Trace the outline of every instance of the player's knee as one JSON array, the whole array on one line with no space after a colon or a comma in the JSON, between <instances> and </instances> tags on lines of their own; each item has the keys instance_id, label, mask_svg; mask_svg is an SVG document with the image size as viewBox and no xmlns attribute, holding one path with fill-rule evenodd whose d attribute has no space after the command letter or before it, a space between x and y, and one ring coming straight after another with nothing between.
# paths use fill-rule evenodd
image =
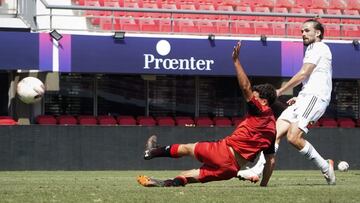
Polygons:
<instances>
[{"instance_id":1,"label":"player's knee","mask_svg":"<svg viewBox=\"0 0 360 203\"><path fill-rule=\"evenodd\" d=\"M298 139L298 136L296 134L289 132L287 135L287 139L289 143L293 144L297 143Z\"/></svg>"}]
</instances>

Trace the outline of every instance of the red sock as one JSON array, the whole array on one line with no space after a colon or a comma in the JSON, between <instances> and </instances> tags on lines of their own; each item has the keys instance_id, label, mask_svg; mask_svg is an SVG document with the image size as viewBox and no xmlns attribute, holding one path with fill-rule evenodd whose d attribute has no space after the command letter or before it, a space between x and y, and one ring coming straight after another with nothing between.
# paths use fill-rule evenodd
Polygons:
<instances>
[{"instance_id":1,"label":"red sock","mask_svg":"<svg viewBox=\"0 0 360 203\"><path fill-rule=\"evenodd\" d=\"M186 177L182 176L178 176L174 178L172 182L172 185L175 186L184 186L186 185L188 181L187 181Z\"/></svg>"},{"instance_id":2,"label":"red sock","mask_svg":"<svg viewBox=\"0 0 360 203\"><path fill-rule=\"evenodd\" d=\"M181 144L173 144L172 146L171 144L170 151L170 156L174 158L179 158L180 156L178 154L178 149L180 145Z\"/></svg>"}]
</instances>

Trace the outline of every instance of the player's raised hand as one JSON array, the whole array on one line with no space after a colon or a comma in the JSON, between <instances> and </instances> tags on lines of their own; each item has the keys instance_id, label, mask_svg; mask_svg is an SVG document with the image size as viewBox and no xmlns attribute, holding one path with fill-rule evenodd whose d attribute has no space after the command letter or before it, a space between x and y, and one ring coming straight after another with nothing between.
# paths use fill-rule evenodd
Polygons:
<instances>
[{"instance_id":1,"label":"player's raised hand","mask_svg":"<svg viewBox=\"0 0 360 203\"><path fill-rule=\"evenodd\" d=\"M239 60L238 59L241 45L241 41L238 41L236 45L237 46L234 46L232 55L233 61Z\"/></svg>"}]
</instances>

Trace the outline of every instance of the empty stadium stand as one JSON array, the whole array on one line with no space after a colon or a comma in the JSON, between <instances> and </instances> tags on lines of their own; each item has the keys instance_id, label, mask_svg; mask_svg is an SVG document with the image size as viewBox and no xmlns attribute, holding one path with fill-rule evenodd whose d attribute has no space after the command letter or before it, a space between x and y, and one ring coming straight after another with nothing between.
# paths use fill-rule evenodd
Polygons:
<instances>
[{"instance_id":1,"label":"empty stadium stand","mask_svg":"<svg viewBox=\"0 0 360 203\"><path fill-rule=\"evenodd\" d=\"M89 10L84 12L84 14L92 25L106 31L114 31L119 30L133 32L151 32L156 33L163 32L167 33L202 34L226 34L250 36L263 34L271 36L285 36L296 37L300 36L299 27L304 20L309 17L300 17L263 16L247 15L223 15L207 14L173 13L170 11L206 11L210 12L219 11L227 12L264 13L264 15L274 13L294 14L333 15L338 15L340 18L329 18L319 19L332 31L325 37L338 38L343 36L351 38L358 37L360 33L360 19L341 19L344 15L349 16L359 16L360 4L359 0L351 0L347 1L339 0L254 0L256 1L245 0L237 1L233 0L227 1L205 0L201 1L183 0L174 0L170 1L154 0L150 1L144 0L139 1L121 0L76 0L73 4L95 7L154 9L164 9L168 12L134 12ZM287 22L284 24L277 24L273 22Z\"/></svg>"}]
</instances>

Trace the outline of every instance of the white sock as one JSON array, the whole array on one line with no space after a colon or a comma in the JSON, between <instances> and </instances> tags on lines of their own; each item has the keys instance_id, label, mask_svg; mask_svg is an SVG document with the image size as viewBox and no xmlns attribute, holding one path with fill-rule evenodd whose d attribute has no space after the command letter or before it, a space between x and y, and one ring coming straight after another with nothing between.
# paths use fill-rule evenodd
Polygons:
<instances>
[{"instance_id":1,"label":"white sock","mask_svg":"<svg viewBox=\"0 0 360 203\"><path fill-rule=\"evenodd\" d=\"M279 148L279 144L275 143L275 154L276 154Z\"/></svg>"},{"instance_id":2,"label":"white sock","mask_svg":"<svg viewBox=\"0 0 360 203\"><path fill-rule=\"evenodd\" d=\"M304 148L299 151L300 153L300 154L304 155L307 159L311 160L323 173L326 173L328 170L328 165L327 161L322 158L322 157L311 144L307 141L304 142L306 142Z\"/></svg>"},{"instance_id":3,"label":"white sock","mask_svg":"<svg viewBox=\"0 0 360 203\"><path fill-rule=\"evenodd\" d=\"M252 167L251 170L258 175L261 175L263 171L264 167L264 165L266 162L263 152L261 152L259 156L259 158L255 166Z\"/></svg>"}]
</instances>

